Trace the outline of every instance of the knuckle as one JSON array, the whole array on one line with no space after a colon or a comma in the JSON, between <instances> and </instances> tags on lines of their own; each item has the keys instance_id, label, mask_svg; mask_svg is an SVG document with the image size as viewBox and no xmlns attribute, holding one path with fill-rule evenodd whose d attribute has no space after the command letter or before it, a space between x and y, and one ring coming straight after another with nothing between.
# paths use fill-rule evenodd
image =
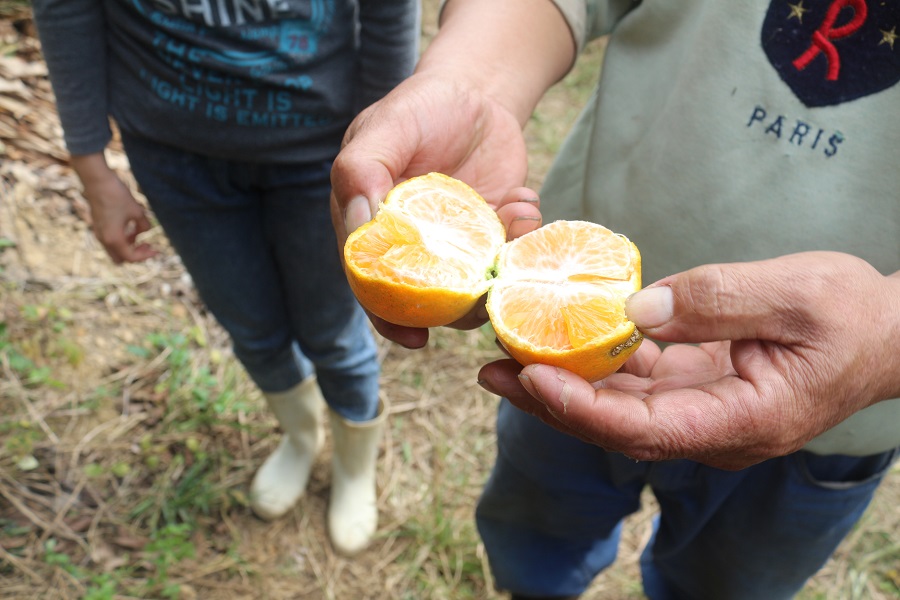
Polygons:
<instances>
[{"instance_id":1,"label":"knuckle","mask_svg":"<svg viewBox=\"0 0 900 600\"><path fill-rule=\"evenodd\" d=\"M723 265L703 265L687 272L685 284L679 286L673 290L676 304L691 306L691 312L702 318L718 318L725 312L723 307L730 299L740 296L740 290L743 286L736 289L734 283L740 284L732 273L726 271Z\"/></svg>"}]
</instances>

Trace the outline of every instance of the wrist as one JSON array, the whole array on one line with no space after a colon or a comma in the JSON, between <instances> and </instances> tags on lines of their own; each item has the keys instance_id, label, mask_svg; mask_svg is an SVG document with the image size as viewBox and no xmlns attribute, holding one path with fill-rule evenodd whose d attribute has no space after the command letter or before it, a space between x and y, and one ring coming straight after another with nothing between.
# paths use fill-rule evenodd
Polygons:
<instances>
[{"instance_id":1,"label":"wrist","mask_svg":"<svg viewBox=\"0 0 900 600\"><path fill-rule=\"evenodd\" d=\"M91 153L93 154L75 155L70 156L70 164L85 188L104 183L111 178L117 178L116 174L110 168L107 163L103 152Z\"/></svg>"},{"instance_id":2,"label":"wrist","mask_svg":"<svg viewBox=\"0 0 900 600\"><path fill-rule=\"evenodd\" d=\"M441 78L450 78L466 88L475 90L491 98L512 113L523 127L546 90L564 76L573 63L576 53L575 40L562 14L551 0L448 0L442 12L439 33L423 55L416 72L440 74Z\"/></svg>"}]
</instances>

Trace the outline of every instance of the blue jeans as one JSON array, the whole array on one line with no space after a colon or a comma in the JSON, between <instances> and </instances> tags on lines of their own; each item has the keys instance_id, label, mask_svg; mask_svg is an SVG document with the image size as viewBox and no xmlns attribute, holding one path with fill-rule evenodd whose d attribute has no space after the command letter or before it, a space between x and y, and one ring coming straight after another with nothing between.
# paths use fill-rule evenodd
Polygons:
<instances>
[{"instance_id":1,"label":"blue jeans","mask_svg":"<svg viewBox=\"0 0 900 600\"><path fill-rule=\"evenodd\" d=\"M690 461L638 462L566 436L502 400L498 417L498 459L476 510L476 520L498 588L526 596L564 596L581 594L600 571L614 562L623 518L639 509L641 491L649 485L661 506L652 537L641 557L644 593L653 600L775 600L792 598L829 557L862 514L899 450L869 457L819 456L803 451L732 473Z\"/></svg>"},{"instance_id":2,"label":"blue jeans","mask_svg":"<svg viewBox=\"0 0 900 600\"><path fill-rule=\"evenodd\" d=\"M183 151L123 133L123 141L134 175L151 207L194 282L202 300L231 337L236 355L263 393L287 390L315 372L326 401L333 410L350 420L365 421L377 415L380 368L368 319L351 292L342 268L330 215L330 161L305 164L256 164L225 161Z\"/></svg>"}]
</instances>

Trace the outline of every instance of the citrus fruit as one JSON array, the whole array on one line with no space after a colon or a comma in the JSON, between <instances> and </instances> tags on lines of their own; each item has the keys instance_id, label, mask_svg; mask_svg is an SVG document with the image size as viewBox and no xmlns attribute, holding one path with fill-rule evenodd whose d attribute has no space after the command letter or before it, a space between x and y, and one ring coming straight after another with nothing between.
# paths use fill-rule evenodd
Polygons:
<instances>
[{"instance_id":1,"label":"citrus fruit","mask_svg":"<svg viewBox=\"0 0 900 600\"><path fill-rule=\"evenodd\" d=\"M487 310L497 337L512 357L523 365L541 363L562 367L592 382L616 372L639 346L643 336L625 314L625 299L640 288L640 254L632 242L600 225L581 221L556 221L509 242L500 252L495 270L497 274L487 298Z\"/></svg>"},{"instance_id":2,"label":"citrus fruit","mask_svg":"<svg viewBox=\"0 0 900 600\"><path fill-rule=\"evenodd\" d=\"M597 224L581 221L556 221L507 243L504 228L494 210L468 185L442 174L433 173L402 182L390 191L374 219L352 233L343 248L348 280L362 306L388 322L413 327L432 327L450 324L468 313L485 293L488 315L498 339L514 359L523 364L543 363L562 367L594 382L618 370L641 343L642 336L625 314L625 299L641 287L641 261L638 249L627 238Z\"/></svg>"},{"instance_id":3,"label":"citrus fruit","mask_svg":"<svg viewBox=\"0 0 900 600\"><path fill-rule=\"evenodd\" d=\"M389 322L410 327L431 327L449 324L466 315L489 289L497 253L506 241L505 229L493 209L470 186L438 172L403 181L389 192L373 219L350 234L345 244L344 253L349 283L361 305L374 314Z\"/></svg>"}]
</instances>

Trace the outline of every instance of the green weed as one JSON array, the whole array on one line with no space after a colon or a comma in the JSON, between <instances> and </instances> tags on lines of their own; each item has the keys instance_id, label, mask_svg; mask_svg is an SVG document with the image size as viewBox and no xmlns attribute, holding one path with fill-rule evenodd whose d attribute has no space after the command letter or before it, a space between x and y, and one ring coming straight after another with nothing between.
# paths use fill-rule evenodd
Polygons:
<instances>
[{"instance_id":1,"label":"green weed","mask_svg":"<svg viewBox=\"0 0 900 600\"><path fill-rule=\"evenodd\" d=\"M194 558L196 549L190 539L193 532L192 526L185 524L178 525L167 525L155 532L151 542L145 547L145 551L149 556L155 572L148 580L147 586L152 589L158 589L162 598L178 598L180 594L180 585L169 581L169 568L185 559Z\"/></svg>"},{"instance_id":2,"label":"green weed","mask_svg":"<svg viewBox=\"0 0 900 600\"><path fill-rule=\"evenodd\" d=\"M53 375L53 370L51 366L61 361L71 366L78 366L84 358L83 348L63 334L74 317L68 309L47 304L28 304L21 308L22 324L14 337L7 322L0 320L0 361L7 364L26 387L31 388L46 386L60 389L66 386Z\"/></svg>"},{"instance_id":3,"label":"green weed","mask_svg":"<svg viewBox=\"0 0 900 600\"><path fill-rule=\"evenodd\" d=\"M82 566L76 563L72 556L57 549L58 545L57 540L53 538L45 541L43 559L45 564L61 569L76 579L87 583L82 600L110 600L120 596L123 592L136 597L149 598L178 598L180 594L180 584L170 581L170 568L184 560L194 558L196 549L190 539L194 532L192 527L186 524L166 526L152 533L151 541L142 550L143 559L140 564L151 573L144 579L131 580L139 567L132 565L125 565L106 573L95 572L88 566Z\"/></svg>"},{"instance_id":4,"label":"green weed","mask_svg":"<svg viewBox=\"0 0 900 600\"><path fill-rule=\"evenodd\" d=\"M87 583L86 590L82 600L113 600L118 587L118 580L121 574L118 570L112 573L92 573L90 569L75 564L72 557L68 554L57 550L57 539L51 538L45 542L43 559L46 564L61 569L76 579Z\"/></svg>"},{"instance_id":5,"label":"green weed","mask_svg":"<svg viewBox=\"0 0 900 600\"><path fill-rule=\"evenodd\" d=\"M407 520L397 533L398 537L410 538L413 542L398 563L407 565L408 575L418 583L418 589L430 599L476 597L483 584L483 565L476 553L479 543L479 537L471 518L470 499L458 494L458 490L464 488L468 475L463 471L447 472L447 469L458 469L449 455L448 449L436 447L434 479L439 479L431 485L432 494L429 509L418 511Z\"/></svg>"},{"instance_id":6,"label":"green weed","mask_svg":"<svg viewBox=\"0 0 900 600\"><path fill-rule=\"evenodd\" d=\"M139 357L148 358L153 355L165 355L166 370L156 383L155 391L164 393L169 399L170 410L177 415L178 419L172 419L178 431L189 431L209 428L215 425L225 424L231 426L235 422L229 418L240 411L251 412L255 406L234 391L243 373L236 363L225 364L224 377L213 375L208 364L201 364L192 359L197 351L201 350L206 343L199 329L195 327L186 333L155 333L146 337L146 346L130 346L129 351Z\"/></svg>"},{"instance_id":7,"label":"green weed","mask_svg":"<svg viewBox=\"0 0 900 600\"><path fill-rule=\"evenodd\" d=\"M0 422L0 437L4 437L3 448L17 463L22 470L29 470L29 465L33 464L33 453L35 444L44 438L43 432L28 420L22 419L16 421Z\"/></svg>"}]
</instances>

